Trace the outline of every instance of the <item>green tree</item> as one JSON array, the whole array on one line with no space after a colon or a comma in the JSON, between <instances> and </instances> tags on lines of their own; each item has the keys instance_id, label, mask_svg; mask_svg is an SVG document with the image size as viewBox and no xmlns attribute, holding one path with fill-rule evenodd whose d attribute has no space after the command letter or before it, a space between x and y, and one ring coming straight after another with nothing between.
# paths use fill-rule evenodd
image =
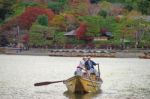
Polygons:
<instances>
[{"instance_id":1,"label":"green tree","mask_svg":"<svg viewBox=\"0 0 150 99\"><path fill-rule=\"evenodd\" d=\"M99 13L99 15L104 17L105 18L106 18L108 14L107 11L103 10L102 9Z\"/></svg>"},{"instance_id":2,"label":"green tree","mask_svg":"<svg viewBox=\"0 0 150 99\"><path fill-rule=\"evenodd\" d=\"M7 36L1 35L0 36L0 46L2 46L3 47L8 45L9 43L7 38L5 37Z\"/></svg>"},{"instance_id":3,"label":"green tree","mask_svg":"<svg viewBox=\"0 0 150 99\"><path fill-rule=\"evenodd\" d=\"M104 10L108 12L111 10L112 4L111 3L106 1L103 1L99 3L100 6L102 10Z\"/></svg>"},{"instance_id":4,"label":"green tree","mask_svg":"<svg viewBox=\"0 0 150 99\"><path fill-rule=\"evenodd\" d=\"M101 0L90 0L91 3L97 3Z\"/></svg>"},{"instance_id":5,"label":"green tree","mask_svg":"<svg viewBox=\"0 0 150 99\"><path fill-rule=\"evenodd\" d=\"M57 32L54 33L54 37L53 41L55 44L62 45L64 46L66 43L67 38L64 36L64 32L55 31Z\"/></svg>"},{"instance_id":6,"label":"green tree","mask_svg":"<svg viewBox=\"0 0 150 99\"><path fill-rule=\"evenodd\" d=\"M89 36L98 36L99 34L100 29L101 25L100 24L103 19L102 17L98 16L82 16L84 17L79 17L79 20L83 22L87 25L87 30L86 35Z\"/></svg>"},{"instance_id":7,"label":"green tree","mask_svg":"<svg viewBox=\"0 0 150 99\"><path fill-rule=\"evenodd\" d=\"M49 9L50 8L57 13L63 10L63 8L64 10L67 4L68 4L68 0L59 0L55 1L50 1L48 4Z\"/></svg>"},{"instance_id":8,"label":"green tree","mask_svg":"<svg viewBox=\"0 0 150 99\"><path fill-rule=\"evenodd\" d=\"M17 1L15 0L0 0L0 20L6 20L4 19L13 13L13 4Z\"/></svg>"},{"instance_id":9,"label":"green tree","mask_svg":"<svg viewBox=\"0 0 150 99\"><path fill-rule=\"evenodd\" d=\"M148 0L140 0L140 2L138 2L138 10L142 12L142 14L150 14L150 1Z\"/></svg>"},{"instance_id":10,"label":"green tree","mask_svg":"<svg viewBox=\"0 0 150 99\"><path fill-rule=\"evenodd\" d=\"M41 16L38 16L37 20L39 24L44 26L48 26L48 16L44 15L39 15Z\"/></svg>"},{"instance_id":11,"label":"green tree","mask_svg":"<svg viewBox=\"0 0 150 99\"><path fill-rule=\"evenodd\" d=\"M52 42L53 35L54 33L53 28L47 27L48 26L44 26L37 24L33 24L29 32L30 41L29 42L30 45L44 46L45 45L51 45L53 41Z\"/></svg>"},{"instance_id":12,"label":"green tree","mask_svg":"<svg viewBox=\"0 0 150 99\"><path fill-rule=\"evenodd\" d=\"M38 6L38 3L36 2L34 2L30 1L32 2L23 2L17 3L21 6L27 7Z\"/></svg>"}]
</instances>

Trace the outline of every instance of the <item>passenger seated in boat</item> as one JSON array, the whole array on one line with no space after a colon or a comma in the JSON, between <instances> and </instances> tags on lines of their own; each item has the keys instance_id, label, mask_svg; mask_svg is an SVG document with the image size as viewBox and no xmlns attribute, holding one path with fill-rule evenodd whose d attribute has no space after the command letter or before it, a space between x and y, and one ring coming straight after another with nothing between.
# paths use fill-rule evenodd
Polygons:
<instances>
[{"instance_id":1,"label":"passenger seated in boat","mask_svg":"<svg viewBox=\"0 0 150 99\"><path fill-rule=\"evenodd\" d=\"M89 74L91 75L87 74L87 72L83 72L82 77L87 79L94 80L101 81L101 78L100 77L96 77L95 73L93 73Z\"/></svg>"},{"instance_id":2,"label":"passenger seated in boat","mask_svg":"<svg viewBox=\"0 0 150 99\"><path fill-rule=\"evenodd\" d=\"M96 73L95 74L98 78L100 76L94 67L96 65L98 65L98 63L96 63L92 60L91 60L90 56L88 56L87 61L85 63L85 68L86 68L89 75L92 73Z\"/></svg>"},{"instance_id":3,"label":"passenger seated in boat","mask_svg":"<svg viewBox=\"0 0 150 99\"><path fill-rule=\"evenodd\" d=\"M84 69L85 63L87 59L86 57L83 57L76 69L75 73L73 74L77 75L82 76L82 73L83 75L82 69Z\"/></svg>"},{"instance_id":4,"label":"passenger seated in boat","mask_svg":"<svg viewBox=\"0 0 150 99\"><path fill-rule=\"evenodd\" d=\"M91 73L90 76L91 80L97 80L97 78L95 74L96 73Z\"/></svg>"}]
</instances>

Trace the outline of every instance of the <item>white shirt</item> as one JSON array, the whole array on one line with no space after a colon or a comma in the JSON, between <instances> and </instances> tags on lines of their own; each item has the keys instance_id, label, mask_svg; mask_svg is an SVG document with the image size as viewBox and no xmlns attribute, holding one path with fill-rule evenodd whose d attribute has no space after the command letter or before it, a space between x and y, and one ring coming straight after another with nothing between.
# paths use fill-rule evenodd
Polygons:
<instances>
[{"instance_id":1,"label":"white shirt","mask_svg":"<svg viewBox=\"0 0 150 99\"><path fill-rule=\"evenodd\" d=\"M85 62L83 59L81 62L80 60L79 67L84 68Z\"/></svg>"}]
</instances>

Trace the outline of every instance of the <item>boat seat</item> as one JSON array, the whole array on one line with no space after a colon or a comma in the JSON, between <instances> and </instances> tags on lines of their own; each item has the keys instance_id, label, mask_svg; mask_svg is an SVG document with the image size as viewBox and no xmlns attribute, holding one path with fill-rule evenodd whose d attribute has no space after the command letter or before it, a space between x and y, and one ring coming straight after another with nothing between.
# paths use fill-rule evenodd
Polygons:
<instances>
[{"instance_id":1,"label":"boat seat","mask_svg":"<svg viewBox=\"0 0 150 99\"><path fill-rule=\"evenodd\" d=\"M90 73L90 75L95 75L95 73Z\"/></svg>"}]
</instances>

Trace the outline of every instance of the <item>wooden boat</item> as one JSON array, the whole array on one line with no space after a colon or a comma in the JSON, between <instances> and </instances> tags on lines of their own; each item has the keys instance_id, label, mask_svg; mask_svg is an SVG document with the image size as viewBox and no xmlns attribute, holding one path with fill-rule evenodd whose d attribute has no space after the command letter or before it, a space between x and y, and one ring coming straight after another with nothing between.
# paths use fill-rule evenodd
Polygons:
<instances>
[{"instance_id":1,"label":"wooden boat","mask_svg":"<svg viewBox=\"0 0 150 99\"><path fill-rule=\"evenodd\" d=\"M90 78L88 78L80 76L75 76L73 77L72 77L64 81L64 83L66 86L69 92L76 93L83 93L96 92L100 91L101 86L102 82L99 78L99 80L93 80L95 79L94 76L90 76Z\"/></svg>"}]
</instances>

